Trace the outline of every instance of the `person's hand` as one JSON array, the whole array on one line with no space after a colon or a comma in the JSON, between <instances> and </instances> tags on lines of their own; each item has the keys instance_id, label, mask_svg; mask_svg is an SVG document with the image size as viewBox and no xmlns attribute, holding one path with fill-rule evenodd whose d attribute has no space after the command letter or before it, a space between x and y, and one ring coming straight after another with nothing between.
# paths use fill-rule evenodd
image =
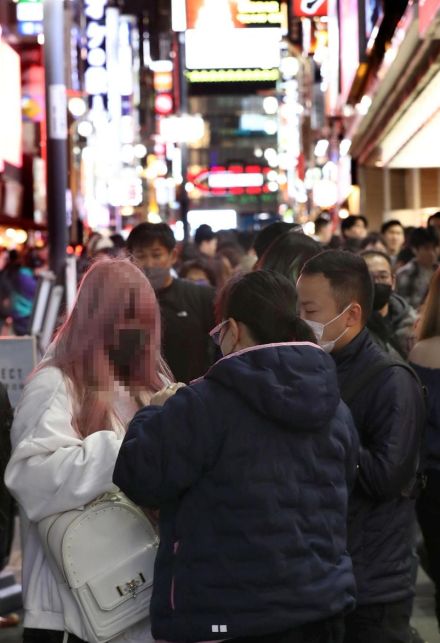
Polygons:
<instances>
[{"instance_id":1,"label":"person's hand","mask_svg":"<svg viewBox=\"0 0 440 643\"><path fill-rule=\"evenodd\" d=\"M172 383L167 386L156 393L151 397L150 404L157 406L163 406L167 400L175 394L178 389L187 386L182 383Z\"/></svg>"}]
</instances>

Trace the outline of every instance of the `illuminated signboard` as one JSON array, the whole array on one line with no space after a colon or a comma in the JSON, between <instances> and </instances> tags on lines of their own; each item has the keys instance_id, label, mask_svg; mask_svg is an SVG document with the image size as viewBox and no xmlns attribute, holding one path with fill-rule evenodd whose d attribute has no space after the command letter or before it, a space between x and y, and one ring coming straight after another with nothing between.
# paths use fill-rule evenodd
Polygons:
<instances>
[{"instance_id":1,"label":"illuminated signboard","mask_svg":"<svg viewBox=\"0 0 440 643\"><path fill-rule=\"evenodd\" d=\"M340 41L340 62L341 84L341 98L343 103L346 102L354 81L360 61L360 40L359 19L358 0L340 0L339 7Z\"/></svg>"},{"instance_id":2,"label":"illuminated signboard","mask_svg":"<svg viewBox=\"0 0 440 643\"><path fill-rule=\"evenodd\" d=\"M328 0L293 0L293 15L297 17L320 17L328 15Z\"/></svg>"},{"instance_id":3,"label":"illuminated signboard","mask_svg":"<svg viewBox=\"0 0 440 643\"><path fill-rule=\"evenodd\" d=\"M43 32L43 5L42 0L18 0L16 7L17 26L18 32L24 35L36 35Z\"/></svg>"},{"instance_id":4,"label":"illuminated signboard","mask_svg":"<svg viewBox=\"0 0 440 643\"><path fill-rule=\"evenodd\" d=\"M0 170L3 170L3 162L6 162L16 167L21 167L22 163L22 150L21 146L22 136L20 57L10 46L0 40L0 85L3 95L6 99L0 100Z\"/></svg>"},{"instance_id":5,"label":"illuminated signboard","mask_svg":"<svg viewBox=\"0 0 440 643\"><path fill-rule=\"evenodd\" d=\"M87 45L87 68L85 72L85 90L91 97L92 105L94 97L101 96L106 100L108 88L108 77L106 65L107 58L106 51L106 0L85 0L86 31Z\"/></svg>"},{"instance_id":6,"label":"illuminated signboard","mask_svg":"<svg viewBox=\"0 0 440 643\"><path fill-rule=\"evenodd\" d=\"M279 77L281 30L282 15L279 0L187 0L186 62L187 76L190 83L242 82L275 82ZM264 70L271 70L268 75Z\"/></svg>"},{"instance_id":7,"label":"illuminated signboard","mask_svg":"<svg viewBox=\"0 0 440 643\"><path fill-rule=\"evenodd\" d=\"M244 195L242 194L255 195L264 194L273 191L270 179L268 175L274 170L269 167L262 167L258 165L238 165L220 166L215 166L203 170L192 176L187 177L195 188L202 192L213 195Z\"/></svg>"},{"instance_id":8,"label":"illuminated signboard","mask_svg":"<svg viewBox=\"0 0 440 643\"><path fill-rule=\"evenodd\" d=\"M422 36L424 36L440 10L440 0L419 0L419 31Z\"/></svg>"}]
</instances>

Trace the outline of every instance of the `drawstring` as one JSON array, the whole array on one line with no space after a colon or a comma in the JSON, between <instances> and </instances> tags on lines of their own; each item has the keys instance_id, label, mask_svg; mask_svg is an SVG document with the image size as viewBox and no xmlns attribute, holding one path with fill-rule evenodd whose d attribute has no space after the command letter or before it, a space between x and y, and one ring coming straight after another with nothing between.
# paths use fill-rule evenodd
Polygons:
<instances>
[{"instance_id":1,"label":"drawstring","mask_svg":"<svg viewBox=\"0 0 440 643\"><path fill-rule=\"evenodd\" d=\"M68 632L64 632L63 640L62 643L68 643L69 635L69 633Z\"/></svg>"}]
</instances>

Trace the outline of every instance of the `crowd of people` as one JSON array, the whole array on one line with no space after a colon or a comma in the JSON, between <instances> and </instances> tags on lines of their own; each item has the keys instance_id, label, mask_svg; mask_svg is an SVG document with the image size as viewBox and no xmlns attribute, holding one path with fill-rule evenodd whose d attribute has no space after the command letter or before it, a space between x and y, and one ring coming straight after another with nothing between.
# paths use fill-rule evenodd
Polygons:
<instances>
[{"instance_id":1,"label":"crowd of people","mask_svg":"<svg viewBox=\"0 0 440 643\"><path fill-rule=\"evenodd\" d=\"M41 541L40 524L48 517L87 507L103 494L123 493L146 513L159 538L149 610L112 641L186 643L230 641L245 643L417 643L423 640L410 626L418 563L417 549L423 548L426 569L435 585L436 615L440 625L440 273L438 264L440 212L431 217L426 228L405 229L398 220L387 221L379 232L369 232L367 218L353 215L342 221L341 236L334 236L332 218L325 212L316 220L314 237L305 236L300 226L277 221L255 235L228 231L215 234L207 224L198 228L193 242L179 248L168 224L140 223L125 240L94 235L89 244L75 306L59 328L46 355L28 381L11 425L11 452L5 474L6 486L18 504L23 537L24 643L92 643L76 595L56 573L52 555ZM11 283L25 283L30 266L22 261L14 273L12 257L1 273L3 318L11 316ZM110 533L98 533L103 548L119 550ZM20 317L15 317L13 330L21 335Z\"/></svg>"}]
</instances>

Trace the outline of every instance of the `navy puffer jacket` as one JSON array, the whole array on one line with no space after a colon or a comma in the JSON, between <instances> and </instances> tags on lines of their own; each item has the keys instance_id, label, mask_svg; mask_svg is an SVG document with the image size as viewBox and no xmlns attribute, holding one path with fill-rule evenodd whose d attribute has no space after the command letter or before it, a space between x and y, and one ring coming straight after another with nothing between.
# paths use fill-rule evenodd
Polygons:
<instances>
[{"instance_id":1,"label":"navy puffer jacket","mask_svg":"<svg viewBox=\"0 0 440 643\"><path fill-rule=\"evenodd\" d=\"M172 641L197 641L268 634L324 619L353 607L355 590L351 561L346 550L346 530L348 487L354 480L358 451L357 435L348 408L341 402L333 360L320 349L307 343L256 347L219 360L203 379L181 390L162 407L148 407L140 411L131 422L116 464L114 481L135 503L147 507L160 507L160 546L156 566L151 612L154 638Z\"/></svg>"}]
</instances>

